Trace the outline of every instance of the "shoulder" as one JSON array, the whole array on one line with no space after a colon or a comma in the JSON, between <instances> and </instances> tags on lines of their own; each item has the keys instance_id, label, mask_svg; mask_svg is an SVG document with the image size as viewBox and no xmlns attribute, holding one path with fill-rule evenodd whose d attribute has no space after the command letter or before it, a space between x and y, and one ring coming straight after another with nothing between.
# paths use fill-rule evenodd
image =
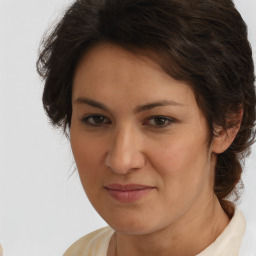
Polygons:
<instances>
[{"instance_id":1,"label":"shoulder","mask_svg":"<svg viewBox=\"0 0 256 256\"><path fill-rule=\"evenodd\" d=\"M252 225L248 222L246 228L242 241L239 253L239 256L256 256L256 229L254 229Z\"/></svg>"},{"instance_id":2,"label":"shoulder","mask_svg":"<svg viewBox=\"0 0 256 256\"><path fill-rule=\"evenodd\" d=\"M108 246L110 239L114 232L114 230L109 227L106 227L99 229L88 234L81 238L69 247L67 251L65 252L63 256L77 256L84 255L82 256L97 255L103 255L105 256L108 248Z\"/></svg>"}]
</instances>

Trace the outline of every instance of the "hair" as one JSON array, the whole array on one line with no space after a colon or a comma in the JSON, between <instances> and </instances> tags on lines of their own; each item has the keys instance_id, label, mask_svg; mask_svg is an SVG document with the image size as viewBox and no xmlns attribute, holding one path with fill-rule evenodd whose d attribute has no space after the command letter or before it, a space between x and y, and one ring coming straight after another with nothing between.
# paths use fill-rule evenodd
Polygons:
<instances>
[{"instance_id":1,"label":"hair","mask_svg":"<svg viewBox=\"0 0 256 256\"><path fill-rule=\"evenodd\" d=\"M71 126L72 106L71 102L72 94L72 83L75 70L81 58L90 48L101 42L110 42L138 55L147 55L160 65L165 72L175 79L186 82L194 91L198 105L207 119L211 139L216 136L213 124L219 125L226 131L237 124L237 114L243 112L243 116L240 128L236 137L231 145L225 152L218 154L215 175L214 191L226 212L228 207L224 199L234 193L238 199L239 195L236 187L241 178L243 161L255 139L255 106L256 102L254 82L255 78L251 47L248 41L247 26L231 0L76 0L67 10L59 22L42 40L37 63L37 68L40 75L44 80L43 104L45 110L53 125L61 127L65 131Z\"/></svg>"}]
</instances>

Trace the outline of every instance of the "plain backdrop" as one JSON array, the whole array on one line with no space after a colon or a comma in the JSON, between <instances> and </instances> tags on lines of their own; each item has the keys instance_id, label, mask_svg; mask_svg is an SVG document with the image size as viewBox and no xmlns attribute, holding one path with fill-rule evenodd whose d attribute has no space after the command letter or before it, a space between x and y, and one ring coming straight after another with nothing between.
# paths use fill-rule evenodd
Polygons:
<instances>
[{"instance_id":1,"label":"plain backdrop","mask_svg":"<svg viewBox=\"0 0 256 256\"><path fill-rule=\"evenodd\" d=\"M77 173L71 174L75 168L69 144L61 133L51 127L44 113L41 102L42 84L36 72L35 66L38 46L43 33L56 18L60 16L64 8L72 1L56 0L22 0L0 0L0 154L0 241L4 248L6 256L53 256L62 255L66 248L78 238L95 229L106 225L90 205L82 189ZM256 227L256 146L254 146L252 154L247 162L244 174L245 191L242 198L240 206L249 222ZM255 55L256 47L256 18L254 14L256 7L256 0L236 0L236 4L248 26L250 39Z\"/></svg>"}]
</instances>

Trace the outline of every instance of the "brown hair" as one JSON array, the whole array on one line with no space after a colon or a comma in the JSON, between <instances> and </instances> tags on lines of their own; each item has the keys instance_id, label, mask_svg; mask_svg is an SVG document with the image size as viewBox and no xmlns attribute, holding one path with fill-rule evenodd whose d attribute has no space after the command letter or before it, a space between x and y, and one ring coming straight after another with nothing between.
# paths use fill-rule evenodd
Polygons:
<instances>
[{"instance_id":1,"label":"brown hair","mask_svg":"<svg viewBox=\"0 0 256 256\"><path fill-rule=\"evenodd\" d=\"M247 37L247 27L231 0L77 0L69 7L64 16L49 35L43 40L37 66L39 74L45 79L45 84L43 96L43 105L53 125L61 126L65 131L71 125L72 106L71 102L72 92L72 82L74 71L82 55L92 46L99 42L106 41L119 45L125 49L140 54L147 54L156 60L164 71L174 78L188 83L194 91L197 98L198 104L207 119L212 138L214 134L213 123L222 126L225 130L237 124L232 117L243 109L244 113L240 129L232 145L224 152L218 155L216 169L214 191L225 209L225 199L232 191L236 192L235 188L241 177L243 160L255 138L255 105L254 68L251 49Z\"/></svg>"}]
</instances>

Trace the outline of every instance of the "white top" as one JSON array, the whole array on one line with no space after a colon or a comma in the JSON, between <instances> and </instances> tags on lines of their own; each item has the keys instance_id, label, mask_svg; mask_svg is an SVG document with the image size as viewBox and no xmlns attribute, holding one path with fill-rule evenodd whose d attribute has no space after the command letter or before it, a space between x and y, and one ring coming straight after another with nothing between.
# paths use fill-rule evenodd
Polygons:
<instances>
[{"instance_id":1,"label":"white top","mask_svg":"<svg viewBox=\"0 0 256 256\"><path fill-rule=\"evenodd\" d=\"M241 211L236 207L234 215L228 225L216 240L203 251L195 256L256 256L256 236L250 228L246 227L246 222L244 217ZM64 256L106 256L110 240L115 231L111 227L106 227L95 231L83 237L76 242L65 252Z\"/></svg>"}]
</instances>

